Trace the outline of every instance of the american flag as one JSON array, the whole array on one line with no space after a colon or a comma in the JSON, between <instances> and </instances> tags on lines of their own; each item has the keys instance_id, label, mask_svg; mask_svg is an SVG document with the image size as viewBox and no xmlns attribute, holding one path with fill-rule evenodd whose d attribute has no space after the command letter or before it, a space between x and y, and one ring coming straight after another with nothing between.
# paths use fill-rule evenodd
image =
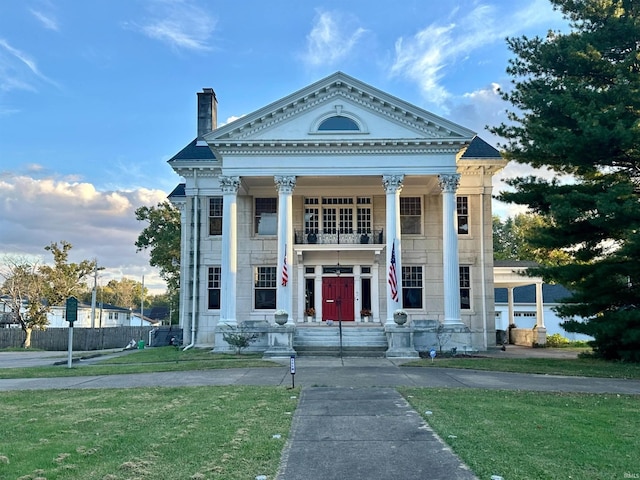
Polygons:
<instances>
[{"instance_id":1,"label":"american flag","mask_svg":"<svg viewBox=\"0 0 640 480\"><path fill-rule=\"evenodd\" d=\"M395 244L395 240L392 249L390 264L389 269L389 277L388 282L391 288L391 299L398 303L397 279L396 270Z\"/></svg>"},{"instance_id":2,"label":"american flag","mask_svg":"<svg viewBox=\"0 0 640 480\"><path fill-rule=\"evenodd\" d=\"M286 244L285 246L285 251L283 260L282 275L282 286L287 286L288 280L287 260L286 257Z\"/></svg>"}]
</instances>

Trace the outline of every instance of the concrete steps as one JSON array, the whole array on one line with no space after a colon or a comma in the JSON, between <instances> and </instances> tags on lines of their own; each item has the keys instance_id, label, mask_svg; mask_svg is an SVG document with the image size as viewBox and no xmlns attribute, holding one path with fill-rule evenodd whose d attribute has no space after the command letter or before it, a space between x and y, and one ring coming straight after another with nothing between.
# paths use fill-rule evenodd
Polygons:
<instances>
[{"instance_id":1,"label":"concrete steps","mask_svg":"<svg viewBox=\"0 0 640 480\"><path fill-rule=\"evenodd\" d=\"M388 347L386 335L382 326L363 327L343 326L342 331L342 356L375 357L383 357ZM338 356L340 352L340 337L339 326L310 327L298 327L293 340L293 347L299 356Z\"/></svg>"}]
</instances>

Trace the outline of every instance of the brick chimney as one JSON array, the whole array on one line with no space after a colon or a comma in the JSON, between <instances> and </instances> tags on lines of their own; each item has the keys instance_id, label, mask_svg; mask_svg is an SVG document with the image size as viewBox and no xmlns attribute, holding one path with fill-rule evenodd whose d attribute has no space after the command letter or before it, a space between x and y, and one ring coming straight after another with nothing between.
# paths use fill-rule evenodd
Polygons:
<instances>
[{"instance_id":1,"label":"brick chimney","mask_svg":"<svg viewBox=\"0 0 640 480\"><path fill-rule=\"evenodd\" d=\"M197 93L198 99L198 115L197 136L198 144L206 144L203 140L203 136L217 128L217 99L214 90L211 88L203 88L203 91Z\"/></svg>"}]
</instances>

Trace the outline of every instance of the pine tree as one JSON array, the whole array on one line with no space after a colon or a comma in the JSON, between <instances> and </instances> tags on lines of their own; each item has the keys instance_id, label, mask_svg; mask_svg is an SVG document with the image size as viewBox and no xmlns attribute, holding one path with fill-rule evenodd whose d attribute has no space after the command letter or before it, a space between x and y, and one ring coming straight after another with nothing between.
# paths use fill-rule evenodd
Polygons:
<instances>
[{"instance_id":1,"label":"pine tree","mask_svg":"<svg viewBox=\"0 0 640 480\"><path fill-rule=\"evenodd\" d=\"M515 109L508 112L509 122L490 130L508 141L502 147L508 159L551 171L554 177L548 180L540 176L518 177L508 181L515 191L500 193L500 200L529 206L532 212L545 217L545 222L536 229L529 241L539 248L562 249L571 259L565 264L543 266L531 273L566 286L574 293L559 310L567 330L594 336L594 351L604 358L640 361L640 122L640 3L635 0L549 0L569 20L571 29L568 33L551 32L544 38L511 38L506 41L516 57L509 61L507 71L512 77L513 89L502 95ZM584 321L573 320L577 316L583 317Z\"/></svg>"}]
</instances>

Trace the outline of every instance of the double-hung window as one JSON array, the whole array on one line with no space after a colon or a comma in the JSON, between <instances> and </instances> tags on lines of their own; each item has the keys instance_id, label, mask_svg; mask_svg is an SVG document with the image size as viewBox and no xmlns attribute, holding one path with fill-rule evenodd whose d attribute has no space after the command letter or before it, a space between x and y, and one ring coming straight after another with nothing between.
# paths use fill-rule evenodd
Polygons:
<instances>
[{"instance_id":1,"label":"double-hung window","mask_svg":"<svg viewBox=\"0 0 640 480\"><path fill-rule=\"evenodd\" d=\"M255 231L257 235L277 235L277 198L270 198L255 198Z\"/></svg>"},{"instance_id":2,"label":"double-hung window","mask_svg":"<svg viewBox=\"0 0 640 480\"><path fill-rule=\"evenodd\" d=\"M458 234L469 234L469 218L468 197L456 197L457 223L457 230Z\"/></svg>"},{"instance_id":3,"label":"double-hung window","mask_svg":"<svg viewBox=\"0 0 640 480\"><path fill-rule=\"evenodd\" d=\"M209 235L222 235L223 202L223 197L209 197Z\"/></svg>"},{"instance_id":4,"label":"double-hung window","mask_svg":"<svg viewBox=\"0 0 640 480\"><path fill-rule=\"evenodd\" d=\"M220 309L221 287L221 267L217 266L213 267L208 267L208 309Z\"/></svg>"},{"instance_id":5,"label":"double-hung window","mask_svg":"<svg viewBox=\"0 0 640 480\"><path fill-rule=\"evenodd\" d=\"M421 207L421 201L420 197L400 197L400 211L401 233L404 234L421 234L421 229L422 214Z\"/></svg>"},{"instance_id":6,"label":"double-hung window","mask_svg":"<svg viewBox=\"0 0 640 480\"><path fill-rule=\"evenodd\" d=\"M276 304L277 270L275 266L263 266L255 268L254 287L254 306L256 310L265 309L276 309Z\"/></svg>"},{"instance_id":7,"label":"double-hung window","mask_svg":"<svg viewBox=\"0 0 640 480\"><path fill-rule=\"evenodd\" d=\"M471 309L470 292L471 287L470 274L470 266L459 266L460 278L460 309L467 310Z\"/></svg>"},{"instance_id":8,"label":"double-hung window","mask_svg":"<svg viewBox=\"0 0 640 480\"><path fill-rule=\"evenodd\" d=\"M403 307L420 309L423 305L423 273L422 266L402 266L402 283Z\"/></svg>"},{"instance_id":9,"label":"double-hung window","mask_svg":"<svg viewBox=\"0 0 640 480\"><path fill-rule=\"evenodd\" d=\"M357 197L357 233L364 234L370 234L372 231L372 218L371 197Z\"/></svg>"}]
</instances>

